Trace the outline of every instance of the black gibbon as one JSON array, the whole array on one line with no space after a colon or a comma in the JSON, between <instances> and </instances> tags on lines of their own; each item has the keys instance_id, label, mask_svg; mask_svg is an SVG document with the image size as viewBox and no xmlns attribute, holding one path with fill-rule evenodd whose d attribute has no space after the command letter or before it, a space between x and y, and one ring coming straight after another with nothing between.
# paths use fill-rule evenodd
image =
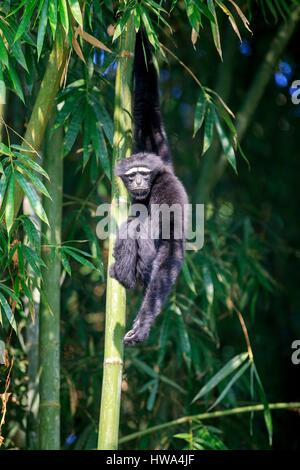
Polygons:
<instances>
[{"instance_id":1,"label":"black gibbon","mask_svg":"<svg viewBox=\"0 0 300 470\"><path fill-rule=\"evenodd\" d=\"M184 258L186 211L188 200L184 187L174 174L168 141L161 118L158 79L151 47L144 33L139 31L136 41L134 65L134 155L119 162L116 166L115 172L123 181L132 198L132 205L137 204L142 205L147 215L141 224L139 220L139 230L130 230L136 227L137 217L131 214L128 219L120 228L114 249L115 262L110 268L110 276L116 279L127 289L132 289L138 282L145 290L144 298L131 330L124 336L124 344L133 345L143 341L148 337L151 325L160 312L179 274ZM161 218L154 217L154 209L163 205L170 207L175 204L183 211L178 220L181 228L175 237L175 230L178 224L171 212L168 237L163 235ZM151 226L151 233L145 231ZM153 232L159 234L153 238Z\"/></svg>"}]
</instances>

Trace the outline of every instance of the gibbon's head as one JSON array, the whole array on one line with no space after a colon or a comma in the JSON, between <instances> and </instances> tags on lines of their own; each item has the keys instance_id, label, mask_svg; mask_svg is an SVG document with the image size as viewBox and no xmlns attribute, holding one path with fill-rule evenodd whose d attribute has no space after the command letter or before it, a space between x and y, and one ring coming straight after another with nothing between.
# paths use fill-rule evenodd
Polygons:
<instances>
[{"instance_id":1,"label":"gibbon's head","mask_svg":"<svg viewBox=\"0 0 300 470\"><path fill-rule=\"evenodd\" d=\"M139 153L128 158L123 159L116 164L115 174L121 178L128 190L135 199L139 200L143 200L147 198L151 190L152 184L157 174L163 171L165 167L160 157L153 154Z\"/></svg>"}]
</instances>

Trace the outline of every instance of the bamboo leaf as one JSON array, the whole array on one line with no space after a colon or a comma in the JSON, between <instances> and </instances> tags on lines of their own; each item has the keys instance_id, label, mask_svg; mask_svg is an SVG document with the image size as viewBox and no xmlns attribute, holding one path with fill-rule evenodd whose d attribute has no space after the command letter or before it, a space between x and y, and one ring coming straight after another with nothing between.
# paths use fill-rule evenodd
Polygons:
<instances>
[{"instance_id":1,"label":"bamboo leaf","mask_svg":"<svg viewBox=\"0 0 300 470\"><path fill-rule=\"evenodd\" d=\"M141 18L140 13L139 5L136 5L136 7L134 11L134 22L135 30L137 33L140 27Z\"/></svg>"},{"instance_id":2,"label":"bamboo leaf","mask_svg":"<svg viewBox=\"0 0 300 470\"><path fill-rule=\"evenodd\" d=\"M159 385L159 381L158 378L151 381L151 391L148 398L146 406L147 410L150 411L153 409L155 402L158 390Z\"/></svg>"},{"instance_id":3,"label":"bamboo leaf","mask_svg":"<svg viewBox=\"0 0 300 470\"><path fill-rule=\"evenodd\" d=\"M205 96L202 90L201 91L198 100L196 104L195 114L194 121L194 131L193 136L194 138L198 131L201 127L203 123L206 111L207 102L206 101Z\"/></svg>"},{"instance_id":4,"label":"bamboo leaf","mask_svg":"<svg viewBox=\"0 0 300 470\"><path fill-rule=\"evenodd\" d=\"M38 32L37 39L37 47L38 59L39 59L43 48L44 40L48 22L48 16L47 16L49 0L45 0L43 6L40 17L39 22Z\"/></svg>"},{"instance_id":5,"label":"bamboo leaf","mask_svg":"<svg viewBox=\"0 0 300 470\"><path fill-rule=\"evenodd\" d=\"M6 295L6 296L10 297L15 301L17 305L20 305L20 300L14 291L15 290L13 290L4 284L0 282L0 288ZM20 244L16 245L19 246L20 246Z\"/></svg>"},{"instance_id":6,"label":"bamboo leaf","mask_svg":"<svg viewBox=\"0 0 300 470\"><path fill-rule=\"evenodd\" d=\"M29 0L27 3L25 10L23 14L21 22L17 30L14 41L16 43L22 36L26 30L30 22L33 12L34 9L37 3L37 0Z\"/></svg>"},{"instance_id":7,"label":"bamboo leaf","mask_svg":"<svg viewBox=\"0 0 300 470\"><path fill-rule=\"evenodd\" d=\"M59 0L59 12L62 25L65 31L66 35L68 35L69 29L69 20L68 13L67 0Z\"/></svg>"},{"instance_id":8,"label":"bamboo leaf","mask_svg":"<svg viewBox=\"0 0 300 470\"><path fill-rule=\"evenodd\" d=\"M24 192L28 198L30 203L33 210L41 220L45 222L48 226L50 224L49 223L45 212L43 208L39 197L35 191L30 184L21 173L17 172L15 176L16 176L17 180Z\"/></svg>"},{"instance_id":9,"label":"bamboo leaf","mask_svg":"<svg viewBox=\"0 0 300 470\"><path fill-rule=\"evenodd\" d=\"M21 217L21 221L23 225L26 234L31 245L37 249L40 245L40 233L32 221L29 217L25 215Z\"/></svg>"},{"instance_id":10,"label":"bamboo leaf","mask_svg":"<svg viewBox=\"0 0 300 470\"><path fill-rule=\"evenodd\" d=\"M210 270L208 266L204 264L203 269L203 276L204 286L206 294L206 297L209 305L211 305L213 304L214 296L214 286Z\"/></svg>"},{"instance_id":11,"label":"bamboo leaf","mask_svg":"<svg viewBox=\"0 0 300 470\"><path fill-rule=\"evenodd\" d=\"M71 276L71 267L69 262L63 250L60 250L61 259L62 265L65 271Z\"/></svg>"},{"instance_id":12,"label":"bamboo leaf","mask_svg":"<svg viewBox=\"0 0 300 470\"><path fill-rule=\"evenodd\" d=\"M211 22L211 26L214 42L217 50L222 60L223 60L222 53L221 43L220 39L220 35L217 17L214 1L212 0L207 0L208 2L208 7L210 11L214 18L214 22Z\"/></svg>"},{"instance_id":13,"label":"bamboo leaf","mask_svg":"<svg viewBox=\"0 0 300 470\"><path fill-rule=\"evenodd\" d=\"M106 45L96 38L85 31L80 27L78 27L76 31L77 31L80 36L87 42L96 47L110 53L112 52Z\"/></svg>"},{"instance_id":14,"label":"bamboo leaf","mask_svg":"<svg viewBox=\"0 0 300 470\"><path fill-rule=\"evenodd\" d=\"M191 365L191 346L189 337L183 317L181 312L179 308L175 308L176 320L177 320L178 332L180 344L181 351L184 361L185 361L188 368L190 371Z\"/></svg>"},{"instance_id":15,"label":"bamboo leaf","mask_svg":"<svg viewBox=\"0 0 300 470\"><path fill-rule=\"evenodd\" d=\"M159 41L151 20L146 10L141 7L143 6L140 6L141 10L141 15L144 26L147 33L148 39L155 49L159 48Z\"/></svg>"},{"instance_id":16,"label":"bamboo leaf","mask_svg":"<svg viewBox=\"0 0 300 470\"><path fill-rule=\"evenodd\" d=\"M64 155L68 154L72 148L76 140L78 134L81 128L82 123L83 119L83 114L80 109L79 107L74 114L69 125L64 141Z\"/></svg>"},{"instance_id":17,"label":"bamboo leaf","mask_svg":"<svg viewBox=\"0 0 300 470\"><path fill-rule=\"evenodd\" d=\"M0 143L0 154L2 154L6 155L10 157L13 157L14 155L12 151L11 151L9 147L7 147L4 143Z\"/></svg>"},{"instance_id":18,"label":"bamboo leaf","mask_svg":"<svg viewBox=\"0 0 300 470\"><path fill-rule=\"evenodd\" d=\"M209 411L216 407L223 399L227 394L234 384L246 371L250 366L252 362L248 361L236 372L236 373L228 383L216 401L209 407L208 411Z\"/></svg>"},{"instance_id":19,"label":"bamboo leaf","mask_svg":"<svg viewBox=\"0 0 300 470\"><path fill-rule=\"evenodd\" d=\"M186 260L185 259L182 269L183 275L188 286L191 291L196 295L197 293L197 291L193 280L191 274Z\"/></svg>"},{"instance_id":20,"label":"bamboo leaf","mask_svg":"<svg viewBox=\"0 0 300 470\"><path fill-rule=\"evenodd\" d=\"M0 61L7 67L9 66L8 55L7 50L4 43L1 34L0 36Z\"/></svg>"},{"instance_id":21,"label":"bamboo leaf","mask_svg":"<svg viewBox=\"0 0 300 470\"><path fill-rule=\"evenodd\" d=\"M241 366L245 361L248 357L248 353L246 352L237 355L233 358L216 374L202 387L198 393L191 402L193 403L200 398L208 393L233 372Z\"/></svg>"},{"instance_id":22,"label":"bamboo leaf","mask_svg":"<svg viewBox=\"0 0 300 470\"><path fill-rule=\"evenodd\" d=\"M44 176L48 181L49 179L49 177L45 170L36 162L31 158L28 156L23 155L19 153L17 153L16 156L17 156L17 160L21 161L23 164L31 168L35 171L39 173ZM22 150L24 151L23 147Z\"/></svg>"},{"instance_id":23,"label":"bamboo leaf","mask_svg":"<svg viewBox=\"0 0 300 470\"><path fill-rule=\"evenodd\" d=\"M108 158L108 154L106 145L101 126L98 122L97 124L98 135L99 145L99 155L98 155L101 162L103 168L110 181L111 179L111 171L110 162Z\"/></svg>"},{"instance_id":24,"label":"bamboo leaf","mask_svg":"<svg viewBox=\"0 0 300 470\"><path fill-rule=\"evenodd\" d=\"M48 191L40 179L30 170L24 165L23 164L19 162L18 165L19 169L20 167L26 175L30 180L30 181L36 188L39 192L43 194L50 199L51 199L51 197Z\"/></svg>"},{"instance_id":25,"label":"bamboo leaf","mask_svg":"<svg viewBox=\"0 0 300 470\"><path fill-rule=\"evenodd\" d=\"M233 0L229 0L229 2L233 5L241 19L246 29L251 33L252 33L251 29L250 28L250 23L244 14L241 9Z\"/></svg>"},{"instance_id":26,"label":"bamboo leaf","mask_svg":"<svg viewBox=\"0 0 300 470\"><path fill-rule=\"evenodd\" d=\"M33 271L38 278L41 277L41 266L45 267L45 263L42 260L36 253L34 250L33 250L28 246L23 245L24 255L27 262L30 266Z\"/></svg>"},{"instance_id":27,"label":"bamboo leaf","mask_svg":"<svg viewBox=\"0 0 300 470\"><path fill-rule=\"evenodd\" d=\"M118 22L116 26L113 38L113 42L121 35L130 17L131 13L131 11L130 10L126 10L121 17Z\"/></svg>"},{"instance_id":28,"label":"bamboo leaf","mask_svg":"<svg viewBox=\"0 0 300 470\"><path fill-rule=\"evenodd\" d=\"M228 8L223 4L221 2L217 2L218 6L222 9L227 16L231 24L234 31L238 37L240 41L241 43L242 41L242 40L238 27L232 14Z\"/></svg>"},{"instance_id":29,"label":"bamboo leaf","mask_svg":"<svg viewBox=\"0 0 300 470\"><path fill-rule=\"evenodd\" d=\"M186 8L187 15L191 26L194 29L198 32L199 32L199 28L201 21L201 14L199 9L196 5L195 2L189 0L185 0Z\"/></svg>"},{"instance_id":30,"label":"bamboo leaf","mask_svg":"<svg viewBox=\"0 0 300 470\"><path fill-rule=\"evenodd\" d=\"M108 140L111 145L113 144L113 123L111 118L104 105L97 100L95 96L93 96L91 102L92 100L92 105L97 118L100 122L100 123L103 127L104 132Z\"/></svg>"},{"instance_id":31,"label":"bamboo leaf","mask_svg":"<svg viewBox=\"0 0 300 470\"><path fill-rule=\"evenodd\" d=\"M10 77L13 87L14 90L23 103L25 103L24 97L21 85L20 80L14 68L10 65L8 69L8 73Z\"/></svg>"},{"instance_id":32,"label":"bamboo leaf","mask_svg":"<svg viewBox=\"0 0 300 470\"><path fill-rule=\"evenodd\" d=\"M73 36L72 41L72 45L74 50L80 59L85 63L85 60L80 46L75 36Z\"/></svg>"},{"instance_id":33,"label":"bamboo leaf","mask_svg":"<svg viewBox=\"0 0 300 470\"><path fill-rule=\"evenodd\" d=\"M14 222L14 192L15 186L14 173L12 173L10 177L8 185L6 202L5 209L5 218L7 230L8 233L10 233L12 227Z\"/></svg>"},{"instance_id":34,"label":"bamboo leaf","mask_svg":"<svg viewBox=\"0 0 300 470\"><path fill-rule=\"evenodd\" d=\"M253 362L252 366L254 374L258 387L258 391L260 398L261 401L264 407L264 418L267 430L268 431L269 441L270 447L272 444L273 432L273 428L272 417L271 413L267 399L262 383L255 365Z\"/></svg>"},{"instance_id":35,"label":"bamboo leaf","mask_svg":"<svg viewBox=\"0 0 300 470\"><path fill-rule=\"evenodd\" d=\"M0 303L2 306L5 314L10 324L16 333L17 329L15 319L12 311L11 308L6 299L2 293L0 293Z\"/></svg>"},{"instance_id":36,"label":"bamboo leaf","mask_svg":"<svg viewBox=\"0 0 300 470\"><path fill-rule=\"evenodd\" d=\"M83 27L83 20L79 2L78 0L68 0L71 11L72 14L74 18L81 27Z\"/></svg>"},{"instance_id":37,"label":"bamboo leaf","mask_svg":"<svg viewBox=\"0 0 300 470\"><path fill-rule=\"evenodd\" d=\"M12 55L23 68L28 72L28 70L24 54L23 53L20 43L20 41L18 41L14 43L14 39L15 33L11 28L9 24L4 21L3 20L2 22L0 18L0 30L1 28L7 41L10 46L10 50L12 54Z\"/></svg>"},{"instance_id":38,"label":"bamboo leaf","mask_svg":"<svg viewBox=\"0 0 300 470\"><path fill-rule=\"evenodd\" d=\"M214 110L214 116L216 128L219 135L220 141L225 155L228 161L236 173L237 173L237 169L235 152L233 146L225 132L222 126L218 116L216 112Z\"/></svg>"},{"instance_id":39,"label":"bamboo leaf","mask_svg":"<svg viewBox=\"0 0 300 470\"><path fill-rule=\"evenodd\" d=\"M3 174L0 180L0 207L1 209L4 198L7 186L7 182L8 180L5 175L6 174Z\"/></svg>"},{"instance_id":40,"label":"bamboo leaf","mask_svg":"<svg viewBox=\"0 0 300 470\"><path fill-rule=\"evenodd\" d=\"M205 154L210 147L212 143L213 138L214 120L214 115L213 115L211 107L209 106L206 111L205 119L204 138L203 146L203 150L202 154Z\"/></svg>"},{"instance_id":41,"label":"bamboo leaf","mask_svg":"<svg viewBox=\"0 0 300 470\"><path fill-rule=\"evenodd\" d=\"M142 361L136 358L133 361L137 368L144 372L151 377L155 379L158 378L163 382L171 386L179 391L184 394L186 394L186 391L175 382L171 380L163 375L159 374L155 371L152 368Z\"/></svg>"},{"instance_id":42,"label":"bamboo leaf","mask_svg":"<svg viewBox=\"0 0 300 470\"><path fill-rule=\"evenodd\" d=\"M70 248L65 247L64 246L63 251L73 258L82 265L87 267L93 270L97 270L97 269L92 263L82 256L75 252L75 250Z\"/></svg>"},{"instance_id":43,"label":"bamboo leaf","mask_svg":"<svg viewBox=\"0 0 300 470\"><path fill-rule=\"evenodd\" d=\"M48 16L53 38L54 39L55 37L57 25L57 0L49 0Z\"/></svg>"},{"instance_id":44,"label":"bamboo leaf","mask_svg":"<svg viewBox=\"0 0 300 470\"><path fill-rule=\"evenodd\" d=\"M86 105L85 110L85 118L83 124L83 169L84 169L88 162L90 157L90 153L89 146L91 140L91 136L93 123L92 121L94 113L92 111L89 106Z\"/></svg>"}]
</instances>

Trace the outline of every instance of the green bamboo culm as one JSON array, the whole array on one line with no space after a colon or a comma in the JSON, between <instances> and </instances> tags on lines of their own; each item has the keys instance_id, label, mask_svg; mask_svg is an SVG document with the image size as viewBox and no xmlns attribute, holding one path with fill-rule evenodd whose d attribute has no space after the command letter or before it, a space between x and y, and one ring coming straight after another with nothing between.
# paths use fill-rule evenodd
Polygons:
<instances>
[{"instance_id":1,"label":"green bamboo culm","mask_svg":"<svg viewBox=\"0 0 300 470\"><path fill-rule=\"evenodd\" d=\"M47 125L51 116L60 84L66 65L69 52L69 46L63 32L58 28L53 48L49 57L45 73L38 93L35 102L27 127L23 143L24 148L31 150L34 148L38 152L43 142ZM17 215L21 205L23 197L23 192L18 184L15 189L15 195L14 214ZM36 154L32 153L30 155L31 158L36 158Z\"/></svg>"},{"instance_id":2,"label":"green bamboo culm","mask_svg":"<svg viewBox=\"0 0 300 470\"><path fill-rule=\"evenodd\" d=\"M107 284L105 343L102 389L98 441L98 450L115 450L118 446L118 438L123 358L123 339L125 331L126 301L125 289L115 280L108 275ZM116 74L115 97L113 154L113 167L119 159L130 156L132 148L132 121L131 117L132 107L132 96L131 92L133 63L135 42L135 32L133 19L130 19L120 39L120 56ZM112 191L111 214L112 223L110 235L108 270L113 261L112 255L116 234L115 222L119 225L127 218L127 194L124 185L113 176L112 183Z\"/></svg>"},{"instance_id":3,"label":"green bamboo culm","mask_svg":"<svg viewBox=\"0 0 300 470\"><path fill-rule=\"evenodd\" d=\"M60 448L60 288L61 264L55 248L61 244L62 202L63 170L63 129L59 128L51 132L50 126L45 140L44 167L51 181L44 181L52 200L43 197L43 205L49 221L49 226L42 224L42 244L46 240L50 247L46 246L42 249L42 257L46 266L42 271L43 280L39 318L39 342L40 374L39 391L40 395L39 416L39 448L45 450L55 450Z\"/></svg>"}]
</instances>

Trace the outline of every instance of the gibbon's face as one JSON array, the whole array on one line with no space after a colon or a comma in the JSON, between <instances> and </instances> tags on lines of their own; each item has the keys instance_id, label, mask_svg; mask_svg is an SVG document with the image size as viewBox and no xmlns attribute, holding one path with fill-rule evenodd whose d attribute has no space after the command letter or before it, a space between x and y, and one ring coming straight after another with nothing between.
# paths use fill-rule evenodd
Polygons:
<instances>
[{"instance_id":1,"label":"gibbon's face","mask_svg":"<svg viewBox=\"0 0 300 470\"><path fill-rule=\"evenodd\" d=\"M127 189L136 200L145 200L148 196L151 190L153 182L157 174L163 171L164 165L160 157L154 154L140 153L120 160L116 166L115 174L122 179Z\"/></svg>"},{"instance_id":2,"label":"gibbon's face","mask_svg":"<svg viewBox=\"0 0 300 470\"><path fill-rule=\"evenodd\" d=\"M128 190L132 195L135 199L142 200L146 198L149 194L151 187L151 170L146 166L141 165L139 166L130 168L125 172L123 176L123 180Z\"/></svg>"}]
</instances>

